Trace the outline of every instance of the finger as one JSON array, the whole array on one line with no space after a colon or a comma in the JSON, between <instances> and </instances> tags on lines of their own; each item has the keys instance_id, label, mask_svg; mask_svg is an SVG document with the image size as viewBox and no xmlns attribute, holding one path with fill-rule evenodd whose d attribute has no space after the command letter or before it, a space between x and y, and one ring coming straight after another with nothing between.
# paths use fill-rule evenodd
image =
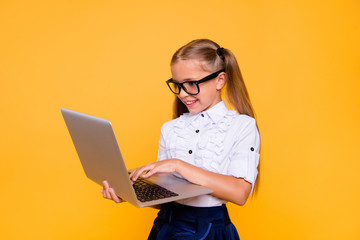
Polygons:
<instances>
[{"instance_id":1,"label":"finger","mask_svg":"<svg viewBox=\"0 0 360 240\"><path fill-rule=\"evenodd\" d=\"M136 181L138 173L140 173L138 172L142 170L140 170L141 168L141 167L136 169L131 173L130 178L133 182Z\"/></svg>"},{"instance_id":2,"label":"finger","mask_svg":"<svg viewBox=\"0 0 360 240\"><path fill-rule=\"evenodd\" d=\"M151 170L149 171L142 176L143 178L147 178L151 177L154 173L155 172Z\"/></svg>"},{"instance_id":3,"label":"finger","mask_svg":"<svg viewBox=\"0 0 360 240\"><path fill-rule=\"evenodd\" d=\"M103 186L105 190L109 189L109 187L110 187L108 182L106 181L108 180L104 180L102 183Z\"/></svg>"},{"instance_id":4,"label":"finger","mask_svg":"<svg viewBox=\"0 0 360 240\"><path fill-rule=\"evenodd\" d=\"M121 201L121 200L115 193L113 189L109 189L109 192L112 199L114 201L117 203L120 203Z\"/></svg>"},{"instance_id":5,"label":"finger","mask_svg":"<svg viewBox=\"0 0 360 240\"><path fill-rule=\"evenodd\" d=\"M106 198L111 199L111 193L110 195L111 188L109 188L106 192Z\"/></svg>"},{"instance_id":6,"label":"finger","mask_svg":"<svg viewBox=\"0 0 360 240\"><path fill-rule=\"evenodd\" d=\"M103 189L101 189L101 192L104 198L106 198L106 191L103 187Z\"/></svg>"},{"instance_id":7,"label":"finger","mask_svg":"<svg viewBox=\"0 0 360 240\"><path fill-rule=\"evenodd\" d=\"M129 176L131 180L132 180L137 173L138 172L138 168L134 170L133 170Z\"/></svg>"},{"instance_id":8,"label":"finger","mask_svg":"<svg viewBox=\"0 0 360 240\"><path fill-rule=\"evenodd\" d=\"M112 189L110 185L106 179L104 182L103 180L104 190L104 194L105 192L104 197L110 199L111 199L111 194L110 196L109 190Z\"/></svg>"},{"instance_id":9,"label":"finger","mask_svg":"<svg viewBox=\"0 0 360 240\"><path fill-rule=\"evenodd\" d=\"M134 173L136 170L137 169L133 170L129 175L130 180L134 174Z\"/></svg>"},{"instance_id":10,"label":"finger","mask_svg":"<svg viewBox=\"0 0 360 240\"><path fill-rule=\"evenodd\" d=\"M105 198L105 182L107 181L102 181L102 185L103 189L102 187L101 192L104 198Z\"/></svg>"},{"instance_id":11,"label":"finger","mask_svg":"<svg viewBox=\"0 0 360 240\"><path fill-rule=\"evenodd\" d=\"M154 168L150 170L141 177L145 178L149 178L155 174L159 173L158 172L158 170L155 166Z\"/></svg>"},{"instance_id":12,"label":"finger","mask_svg":"<svg viewBox=\"0 0 360 240\"><path fill-rule=\"evenodd\" d=\"M137 170L132 177L132 181L135 181L140 177L143 172L148 170L149 169L146 169L150 167L147 165L145 166L137 169Z\"/></svg>"},{"instance_id":13,"label":"finger","mask_svg":"<svg viewBox=\"0 0 360 240\"><path fill-rule=\"evenodd\" d=\"M152 175L155 170L156 172L156 168L155 167L145 172L142 176L143 178L147 178L147 177Z\"/></svg>"}]
</instances>

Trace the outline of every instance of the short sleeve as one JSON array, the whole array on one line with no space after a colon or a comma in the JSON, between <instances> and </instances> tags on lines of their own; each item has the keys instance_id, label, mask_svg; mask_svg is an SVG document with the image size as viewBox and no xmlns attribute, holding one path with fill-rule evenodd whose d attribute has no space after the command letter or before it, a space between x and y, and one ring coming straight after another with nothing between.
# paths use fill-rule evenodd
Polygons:
<instances>
[{"instance_id":1,"label":"short sleeve","mask_svg":"<svg viewBox=\"0 0 360 240\"><path fill-rule=\"evenodd\" d=\"M257 168L259 163L259 158L260 138L255 119L249 117L241 118L241 123L237 126L241 126L235 132L235 139L233 147L230 156L230 163L228 169L228 174L235 177L244 179L248 182L252 184L252 190L256 180L258 172Z\"/></svg>"},{"instance_id":2,"label":"short sleeve","mask_svg":"<svg viewBox=\"0 0 360 240\"><path fill-rule=\"evenodd\" d=\"M168 127L166 123L161 127L161 130L159 143L158 156L157 161L159 161L164 160L169 158L168 154L167 153L166 146L166 142L165 137L167 133L168 129Z\"/></svg>"}]
</instances>

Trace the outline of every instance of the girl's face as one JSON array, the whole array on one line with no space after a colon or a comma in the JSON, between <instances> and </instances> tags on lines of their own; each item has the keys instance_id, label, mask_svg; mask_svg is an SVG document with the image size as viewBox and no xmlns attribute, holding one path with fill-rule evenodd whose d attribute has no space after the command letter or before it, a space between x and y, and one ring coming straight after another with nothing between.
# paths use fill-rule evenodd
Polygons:
<instances>
[{"instance_id":1,"label":"girl's face","mask_svg":"<svg viewBox=\"0 0 360 240\"><path fill-rule=\"evenodd\" d=\"M190 113L196 114L209 109L221 101L220 89L224 86L225 82L225 73L223 72L213 79L199 84L200 92L196 95L191 95L186 93L182 88L177 96L187 107ZM197 81L213 73L212 71L208 71L204 70L200 62L196 60L179 60L171 66L171 69L173 81L180 83L187 81ZM217 68L214 72L219 70Z\"/></svg>"}]
</instances>

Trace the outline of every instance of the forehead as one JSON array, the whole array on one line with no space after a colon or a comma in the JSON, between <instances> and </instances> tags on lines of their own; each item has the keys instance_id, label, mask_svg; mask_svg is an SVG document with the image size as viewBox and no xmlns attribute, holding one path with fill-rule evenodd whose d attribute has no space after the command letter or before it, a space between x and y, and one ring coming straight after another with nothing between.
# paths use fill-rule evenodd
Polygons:
<instances>
[{"instance_id":1,"label":"forehead","mask_svg":"<svg viewBox=\"0 0 360 240\"><path fill-rule=\"evenodd\" d=\"M174 81L178 81L179 82L193 80L198 80L209 74L210 72L205 70L204 67L204 63L200 61L196 60L188 59L190 60L179 60L171 66L172 77Z\"/></svg>"}]
</instances>

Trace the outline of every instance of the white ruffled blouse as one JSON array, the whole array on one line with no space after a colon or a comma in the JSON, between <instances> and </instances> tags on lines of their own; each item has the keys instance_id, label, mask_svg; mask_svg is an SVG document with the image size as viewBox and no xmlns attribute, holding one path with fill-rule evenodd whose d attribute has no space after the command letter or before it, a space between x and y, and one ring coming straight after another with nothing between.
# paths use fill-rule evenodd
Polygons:
<instances>
[{"instance_id":1,"label":"white ruffled blouse","mask_svg":"<svg viewBox=\"0 0 360 240\"><path fill-rule=\"evenodd\" d=\"M222 101L206 111L196 114L186 113L177 118L166 123L162 126L159 144L158 161L173 158L179 159L196 166L217 173L229 175L239 178L243 178L254 186L255 181L258 173L257 168L259 161L259 156L260 138L255 119L246 115L240 114L232 110L228 110L224 102ZM210 195L200 196L178 201L179 203L192 206L204 207L217 206L227 202L223 200Z\"/></svg>"}]
</instances>

